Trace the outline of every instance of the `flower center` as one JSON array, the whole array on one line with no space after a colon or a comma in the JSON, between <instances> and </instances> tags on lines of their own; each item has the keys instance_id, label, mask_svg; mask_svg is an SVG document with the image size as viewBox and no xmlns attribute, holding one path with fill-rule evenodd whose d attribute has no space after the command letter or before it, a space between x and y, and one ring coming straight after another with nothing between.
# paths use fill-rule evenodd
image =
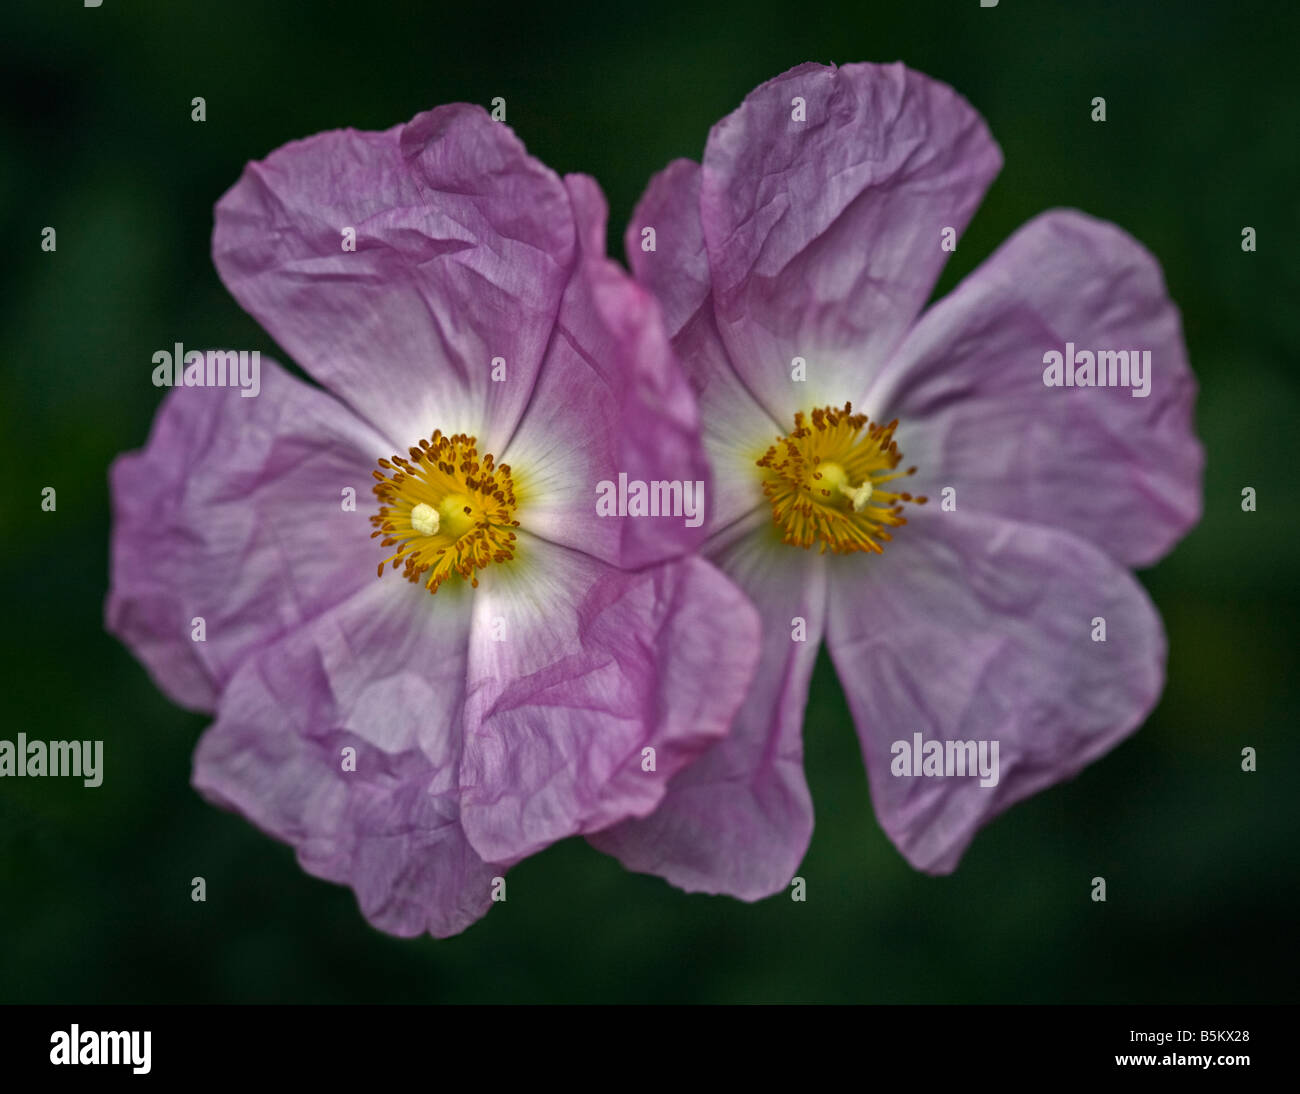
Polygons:
<instances>
[{"instance_id":1,"label":"flower center","mask_svg":"<svg viewBox=\"0 0 1300 1094\"><path fill-rule=\"evenodd\" d=\"M927 497L881 489L889 481L916 473L915 467L897 471L902 457L893 438L897 419L887 425L871 424L867 415L852 413L850 402L841 409L821 408L795 415L795 428L769 448L756 464L764 470L762 489L772 506L774 521L782 533L782 542L807 549L820 542L820 553L884 552L881 543L893 539L888 529L906 524L902 502L926 503Z\"/></svg>"},{"instance_id":2,"label":"flower center","mask_svg":"<svg viewBox=\"0 0 1300 1094\"><path fill-rule=\"evenodd\" d=\"M389 562L394 570L403 565L406 580L424 584L431 594L454 573L477 587L476 571L493 562L503 562L513 558L516 498L509 465L496 465L491 453L479 458L475 437L460 434L445 437L440 430L409 449L409 459L399 456L376 461L388 473L372 471L378 481L373 490L380 503L378 514L369 518L383 547L397 547L396 553L377 565L380 577Z\"/></svg>"}]
</instances>

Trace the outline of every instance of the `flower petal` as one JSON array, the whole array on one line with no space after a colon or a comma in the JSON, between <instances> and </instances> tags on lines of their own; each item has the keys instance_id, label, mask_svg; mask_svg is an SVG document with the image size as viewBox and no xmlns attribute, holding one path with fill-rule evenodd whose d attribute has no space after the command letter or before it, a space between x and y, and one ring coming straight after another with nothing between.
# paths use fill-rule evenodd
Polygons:
<instances>
[{"instance_id":1,"label":"flower petal","mask_svg":"<svg viewBox=\"0 0 1300 1094\"><path fill-rule=\"evenodd\" d=\"M796 409L855 400L873 371L882 366L920 312L944 264L943 228L963 229L1001 164L1001 155L980 116L950 88L900 65L853 64L839 69L806 63L762 85L711 131L704 158L701 211L719 327L737 371L774 418L784 423ZM807 381L792 383L792 359L806 359Z\"/></svg>"},{"instance_id":2,"label":"flower petal","mask_svg":"<svg viewBox=\"0 0 1300 1094\"><path fill-rule=\"evenodd\" d=\"M1133 733L1154 706L1163 686L1166 645L1160 620L1145 592L1132 576L1094 546L1066 533L978 514L927 510L912 514L881 557L838 557L831 562L827 642L857 726L877 817L889 837L913 866L931 873L951 872L978 829L1009 805L1073 775ZM892 743L913 741L914 733L928 741L985 741L998 744L998 782L986 788L971 776L926 777L891 774ZM1105 641L1093 641L1096 616L1105 618Z\"/></svg>"},{"instance_id":3,"label":"flower petal","mask_svg":"<svg viewBox=\"0 0 1300 1094\"><path fill-rule=\"evenodd\" d=\"M751 679L757 654L758 621L750 604L717 570L696 557L629 574L531 536L521 536L518 561L486 571L475 594L466 744L460 768L464 825L472 845L486 859L512 862L565 836L594 831L627 818L649 814L662 799L670 779L725 733ZM647 749L653 749L653 769L647 770Z\"/></svg>"},{"instance_id":4,"label":"flower petal","mask_svg":"<svg viewBox=\"0 0 1300 1094\"><path fill-rule=\"evenodd\" d=\"M219 273L233 295L304 368L384 432L398 452L436 428L479 435L480 450L498 452L518 422L548 341L573 254L573 220L563 185L555 174L530 157L512 132L476 106L444 106L384 132L334 131L288 144L248 168L217 206L212 250ZM510 382L493 382L493 358L504 358ZM348 228L355 229L355 251L343 250Z\"/></svg>"},{"instance_id":5,"label":"flower petal","mask_svg":"<svg viewBox=\"0 0 1300 1094\"><path fill-rule=\"evenodd\" d=\"M1162 557L1201 517L1204 455L1192 429L1196 384L1187 362L1179 318L1154 258L1120 228L1073 211L1052 211L1027 223L919 322L863 404L900 419L899 445L929 494L954 485L959 507L1061 528L1087 539L1127 565L1146 565ZM1149 396L1139 397L1124 387L1045 387L1043 356L1049 349L1065 353L1067 340L1082 350L1150 350Z\"/></svg>"},{"instance_id":6,"label":"flower petal","mask_svg":"<svg viewBox=\"0 0 1300 1094\"><path fill-rule=\"evenodd\" d=\"M210 801L238 812L276 838L293 846L304 871L353 888L365 917L378 929L407 938L426 931L440 938L459 932L485 913L490 904L492 878L505 870L482 861L467 844L461 824L456 773L461 751L460 729L471 600L466 588L448 585L433 597L395 577L371 583L366 590L245 662L222 696L216 723L202 736L195 758L193 783Z\"/></svg>"},{"instance_id":7,"label":"flower petal","mask_svg":"<svg viewBox=\"0 0 1300 1094\"><path fill-rule=\"evenodd\" d=\"M112 536L111 586L106 605L106 626L136 653L165 693L186 708L213 710L218 693L248 653L338 603L374 578L375 565L383 557L369 535L370 472L378 455L387 455L384 439L331 396L293 378L271 360L262 359L260 395L245 399L238 388L174 388L158 411L147 448L119 456L110 473L115 518ZM356 511L343 509L345 488L355 490ZM204 619L204 640L192 640L195 616Z\"/></svg>"},{"instance_id":8,"label":"flower petal","mask_svg":"<svg viewBox=\"0 0 1300 1094\"><path fill-rule=\"evenodd\" d=\"M564 295L554 336L522 423L503 454L519 484L521 506L517 515L524 529L557 544L577 548L603 560L635 568L686 552L703 542L710 489L708 467L700 439L698 414L689 386L671 348L654 298L604 255L606 207L595 181L575 174L566 179L578 224L582 251ZM597 513L600 482L616 487L621 473L630 481L679 483L672 514L623 520ZM687 513L687 483L696 505Z\"/></svg>"},{"instance_id":9,"label":"flower petal","mask_svg":"<svg viewBox=\"0 0 1300 1094\"><path fill-rule=\"evenodd\" d=\"M769 532L767 522L747 521L726 533L727 539L711 546L710 555L756 604L763 624L758 671L728 734L674 779L661 806L647 818L625 822L589 838L591 843L635 871L655 874L686 890L728 894L746 900L758 900L789 885L807 848L813 825L812 803L803 770L801 729L808 689L825 619L824 558L779 543ZM804 641L792 640L797 616L805 621Z\"/></svg>"},{"instance_id":10,"label":"flower petal","mask_svg":"<svg viewBox=\"0 0 1300 1094\"><path fill-rule=\"evenodd\" d=\"M732 365L713 315L707 256L699 217L700 167L688 160L678 160L654 177L638 205L625 236L629 264L638 280L652 290L662 306L673 345L698 399L704 446L713 474L713 500L707 530L710 536L760 507L767 509L754 465L774 439L790 429L793 422L782 425L762 408ZM656 250L641 249L641 226L656 228Z\"/></svg>"},{"instance_id":11,"label":"flower petal","mask_svg":"<svg viewBox=\"0 0 1300 1094\"><path fill-rule=\"evenodd\" d=\"M653 176L635 209L624 234L624 244L629 266L638 281L648 287L660 302L669 335L674 338L699 311L710 303L711 279L700 217L701 167L691 160L678 159ZM653 249L645 249L650 240L644 233L647 228L654 230Z\"/></svg>"}]
</instances>

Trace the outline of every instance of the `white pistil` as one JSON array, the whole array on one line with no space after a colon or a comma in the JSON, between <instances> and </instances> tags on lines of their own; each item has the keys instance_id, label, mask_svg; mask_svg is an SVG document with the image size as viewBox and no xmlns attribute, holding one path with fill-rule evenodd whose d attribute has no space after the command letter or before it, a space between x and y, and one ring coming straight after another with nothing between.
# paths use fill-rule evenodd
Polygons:
<instances>
[{"instance_id":1,"label":"white pistil","mask_svg":"<svg viewBox=\"0 0 1300 1094\"><path fill-rule=\"evenodd\" d=\"M858 514L865 508L873 493L873 487L869 480L856 487L840 484L839 490L851 499L853 511Z\"/></svg>"},{"instance_id":2,"label":"white pistil","mask_svg":"<svg viewBox=\"0 0 1300 1094\"><path fill-rule=\"evenodd\" d=\"M439 531L441 521L438 510L425 503L418 503L411 509L411 523L413 528L422 535L431 536Z\"/></svg>"}]
</instances>

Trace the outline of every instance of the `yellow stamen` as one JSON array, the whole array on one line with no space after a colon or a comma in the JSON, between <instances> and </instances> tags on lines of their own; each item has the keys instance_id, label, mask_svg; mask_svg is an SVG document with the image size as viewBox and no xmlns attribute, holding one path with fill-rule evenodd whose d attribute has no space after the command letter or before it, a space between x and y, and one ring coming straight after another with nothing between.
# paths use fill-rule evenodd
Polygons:
<instances>
[{"instance_id":1,"label":"yellow stamen","mask_svg":"<svg viewBox=\"0 0 1300 1094\"><path fill-rule=\"evenodd\" d=\"M882 543L893 539L888 529L905 525L902 502L926 503L927 497L880 489L886 482L916 473L915 466L903 471L896 470L902 458L893 436L898 423L896 419L887 425L871 424L866 415L852 413L850 402L841 409L823 408L795 415L795 429L772 445L757 463L765 472L762 484L784 543L808 549L818 542L822 553L883 552Z\"/></svg>"},{"instance_id":2,"label":"yellow stamen","mask_svg":"<svg viewBox=\"0 0 1300 1094\"><path fill-rule=\"evenodd\" d=\"M424 584L431 594L454 573L477 587L476 572L492 562L506 562L514 556L516 498L508 464L496 465L491 453L479 459L475 437L463 435L445 436L439 431L409 449L409 459L399 456L377 460L382 471L371 472L378 481L373 490L380 504L378 514L369 518L382 545L398 549L377 566L380 577L389 562L394 570L403 565L406 580Z\"/></svg>"}]
</instances>

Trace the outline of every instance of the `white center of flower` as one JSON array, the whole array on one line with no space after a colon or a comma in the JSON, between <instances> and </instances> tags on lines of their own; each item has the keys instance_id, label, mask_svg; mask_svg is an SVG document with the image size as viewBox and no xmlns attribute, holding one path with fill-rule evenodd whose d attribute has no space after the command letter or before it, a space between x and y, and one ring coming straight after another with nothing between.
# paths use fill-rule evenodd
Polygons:
<instances>
[{"instance_id":1,"label":"white center of flower","mask_svg":"<svg viewBox=\"0 0 1300 1094\"><path fill-rule=\"evenodd\" d=\"M439 531L441 520L437 509L425 503L419 503L411 509L411 523L413 528L422 535L431 536Z\"/></svg>"}]
</instances>

